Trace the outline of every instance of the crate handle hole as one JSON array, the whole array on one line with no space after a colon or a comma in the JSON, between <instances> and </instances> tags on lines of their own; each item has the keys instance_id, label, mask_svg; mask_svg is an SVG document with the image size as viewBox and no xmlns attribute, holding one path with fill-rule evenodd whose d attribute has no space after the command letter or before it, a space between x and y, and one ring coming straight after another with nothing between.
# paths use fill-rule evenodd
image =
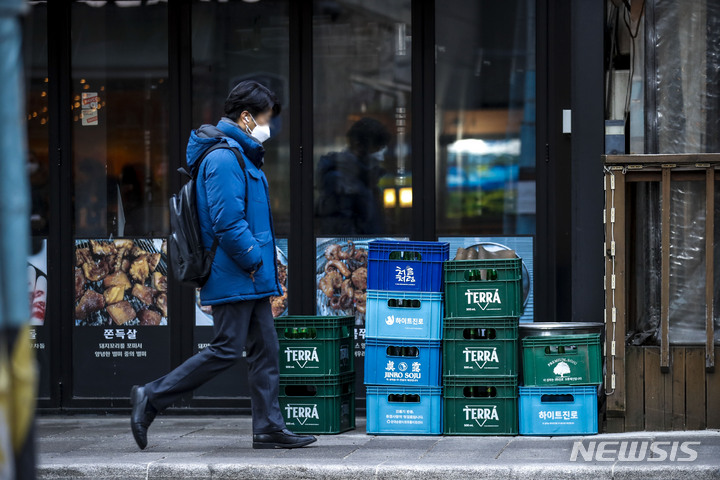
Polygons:
<instances>
[{"instance_id":1,"label":"crate handle hole","mask_svg":"<svg viewBox=\"0 0 720 480\"><path fill-rule=\"evenodd\" d=\"M541 403L557 403L574 402L574 396L571 394L543 394L541 397Z\"/></svg>"},{"instance_id":2,"label":"crate handle hole","mask_svg":"<svg viewBox=\"0 0 720 480\"><path fill-rule=\"evenodd\" d=\"M412 261L422 261L422 256L419 252L409 251L391 251L389 255L389 260Z\"/></svg>"},{"instance_id":3,"label":"crate handle hole","mask_svg":"<svg viewBox=\"0 0 720 480\"><path fill-rule=\"evenodd\" d=\"M417 299L388 299L387 303L388 307L393 308L413 308L417 309L421 307L421 301Z\"/></svg>"},{"instance_id":4,"label":"crate handle hole","mask_svg":"<svg viewBox=\"0 0 720 480\"><path fill-rule=\"evenodd\" d=\"M550 345L545 347L545 355L558 355L577 354L577 346L573 345Z\"/></svg>"},{"instance_id":5,"label":"crate handle hole","mask_svg":"<svg viewBox=\"0 0 720 480\"><path fill-rule=\"evenodd\" d=\"M480 340L492 340L496 338L497 334L495 328L467 328L463 330L463 335L464 339L471 340L479 339Z\"/></svg>"},{"instance_id":6,"label":"crate handle hole","mask_svg":"<svg viewBox=\"0 0 720 480\"><path fill-rule=\"evenodd\" d=\"M283 333L285 339L317 339L317 328L307 328L303 327L299 328L294 327L292 328L285 328Z\"/></svg>"},{"instance_id":7,"label":"crate handle hole","mask_svg":"<svg viewBox=\"0 0 720 480\"><path fill-rule=\"evenodd\" d=\"M464 271L465 280L470 282L477 281L494 281L498 279L498 273L496 269L470 269Z\"/></svg>"},{"instance_id":8,"label":"crate handle hole","mask_svg":"<svg viewBox=\"0 0 720 480\"><path fill-rule=\"evenodd\" d=\"M387 356L392 357L419 357L419 349L416 347L409 347L405 346L401 347L397 346L388 346L386 352Z\"/></svg>"},{"instance_id":9,"label":"crate handle hole","mask_svg":"<svg viewBox=\"0 0 720 480\"><path fill-rule=\"evenodd\" d=\"M497 391L496 387L492 386L466 386L463 390L463 395L467 398L492 398L497 396Z\"/></svg>"},{"instance_id":10,"label":"crate handle hole","mask_svg":"<svg viewBox=\"0 0 720 480\"><path fill-rule=\"evenodd\" d=\"M416 394L389 394L388 397L388 403L420 403L420 395Z\"/></svg>"},{"instance_id":11,"label":"crate handle hole","mask_svg":"<svg viewBox=\"0 0 720 480\"><path fill-rule=\"evenodd\" d=\"M312 385L290 385L285 387L285 395L289 397L311 397L317 395L317 388Z\"/></svg>"}]
</instances>

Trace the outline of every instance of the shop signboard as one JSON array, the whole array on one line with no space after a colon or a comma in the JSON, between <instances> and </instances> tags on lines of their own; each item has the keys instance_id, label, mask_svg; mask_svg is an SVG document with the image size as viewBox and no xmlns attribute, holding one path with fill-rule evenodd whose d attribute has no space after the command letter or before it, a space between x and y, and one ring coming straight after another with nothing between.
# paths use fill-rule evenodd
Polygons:
<instances>
[{"instance_id":1,"label":"shop signboard","mask_svg":"<svg viewBox=\"0 0 720 480\"><path fill-rule=\"evenodd\" d=\"M74 397L127 397L132 385L145 383L167 373L170 367L170 344L167 290L167 247L164 239L130 238L113 239L77 239L75 245L74 290L75 300L73 338Z\"/></svg>"},{"instance_id":2,"label":"shop signboard","mask_svg":"<svg viewBox=\"0 0 720 480\"><path fill-rule=\"evenodd\" d=\"M31 308L31 315L29 335L33 347L36 351L39 370L38 398L44 398L50 397L50 381L49 377L50 357L50 329L47 317L47 290L48 286L47 265L47 238L33 238L31 254L28 258L28 289Z\"/></svg>"}]
</instances>

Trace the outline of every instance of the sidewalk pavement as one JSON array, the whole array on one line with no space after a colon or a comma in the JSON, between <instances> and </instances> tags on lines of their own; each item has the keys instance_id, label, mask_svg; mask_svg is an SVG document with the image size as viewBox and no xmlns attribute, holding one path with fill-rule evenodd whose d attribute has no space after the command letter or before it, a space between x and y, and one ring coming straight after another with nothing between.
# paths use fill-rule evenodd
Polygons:
<instances>
[{"instance_id":1,"label":"sidewalk pavement","mask_svg":"<svg viewBox=\"0 0 720 480\"><path fill-rule=\"evenodd\" d=\"M309 447L295 450L253 450L251 446L251 417L235 416L218 417L158 416L150 429L146 451L139 450L131 435L128 416L40 416L37 423L38 478L43 479L261 479L424 479L588 479L684 479L692 475L692 480L720 479L720 431L652 432L565 437L370 436L365 433L365 418L357 418L358 429L343 434L319 436L317 442ZM620 461L630 452L640 461ZM574 444L576 460L572 461Z\"/></svg>"}]
</instances>

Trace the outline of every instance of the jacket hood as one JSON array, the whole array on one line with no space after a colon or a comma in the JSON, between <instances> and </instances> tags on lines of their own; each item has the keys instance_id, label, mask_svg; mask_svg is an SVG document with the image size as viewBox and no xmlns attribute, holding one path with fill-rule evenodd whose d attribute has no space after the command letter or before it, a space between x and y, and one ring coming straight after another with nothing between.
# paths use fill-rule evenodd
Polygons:
<instances>
[{"instance_id":1,"label":"jacket hood","mask_svg":"<svg viewBox=\"0 0 720 480\"><path fill-rule=\"evenodd\" d=\"M206 124L191 132L186 151L186 162L191 171L195 171L198 167L197 163L207 149L222 141L227 142L230 147L238 148L249 159L254 163L257 168L261 168L264 162L264 148L257 140L241 131L239 127L230 120L224 119L219 122L217 126Z\"/></svg>"}]
</instances>

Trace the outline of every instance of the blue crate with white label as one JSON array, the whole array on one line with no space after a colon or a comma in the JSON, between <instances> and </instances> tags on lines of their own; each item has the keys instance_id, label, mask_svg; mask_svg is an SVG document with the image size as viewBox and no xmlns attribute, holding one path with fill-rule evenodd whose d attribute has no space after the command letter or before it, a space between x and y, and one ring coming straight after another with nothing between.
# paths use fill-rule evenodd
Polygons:
<instances>
[{"instance_id":1,"label":"blue crate with white label","mask_svg":"<svg viewBox=\"0 0 720 480\"><path fill-rule=\"evenodd\" d=\"M438 435L442 433L442 387L437 387L368 386L366 394L366 413L367 419L366 430L368 434L381 435Z\"/></svg>"},{"instance_id":2,"label":"blue crate with white label","mask_svg":"<svg viewBox=\"0 0 720 480\"><path fill-rule=\"evenodd\" d=\"M397 340L366 338L365 343L365 385L440 386L441 360L441 341L411 340Z\"/></svg>"},{"instance_id":3,"label":"blue crate with white label","mask_svg":"<svg viewBox=\"0 0 720 480\"><path fill-rule=\"evenodd\" d=\"M368 289L390 291L408 291L439 292L443 290L443 262L449 259L449 243L443 242L420 242L375 240L369 243L368 270L367 284Z\"/></svg>"},{"instance_id":4,"label":"blue crate with white label","mask_svg":"<svg viewBox=\"0 0 720 480\"><path fill-rule=\"evenodd\" d=\"M581 435L598 433L598 386L571 386L561 387L519 387L519 434L524 435Z\"/></svg>"},{"instance_id":5,"label":"blue crate with white label","mask_svg":"<svg viewBox=\"0 0 720 480\"><path fill-rule=\"evenodd\" d=\"M366 337L389 339L412 339L435 340L441 339L441 333L443 313L443 293L427 292L407 292L367 290Z\"/></svg>"}]
</instances>

